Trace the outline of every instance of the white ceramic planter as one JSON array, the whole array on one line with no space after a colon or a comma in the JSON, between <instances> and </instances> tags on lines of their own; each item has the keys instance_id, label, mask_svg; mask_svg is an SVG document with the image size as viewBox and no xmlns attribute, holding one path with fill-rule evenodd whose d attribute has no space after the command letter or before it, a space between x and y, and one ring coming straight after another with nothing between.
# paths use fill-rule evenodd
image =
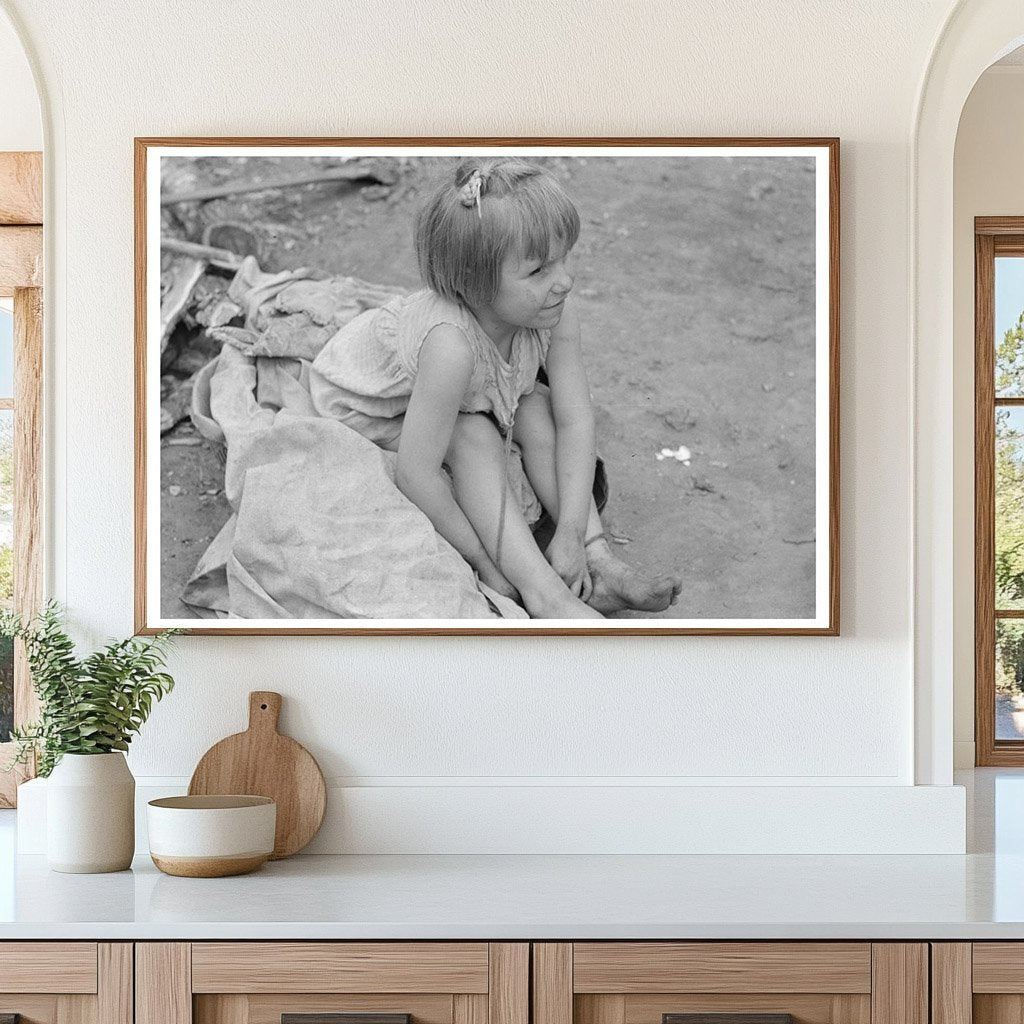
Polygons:
<instances>
[{"instance_id":1,"label":"white ceramic planter","mask_svg":"<svg viewBox=\"0 0 1024 1024\"><path fill-rule=\"evenodd\" d=\"M121 752L86 755L65 754L47 780L47 859L49 867L55 871L74 873L99 873L128 869L133 858L135 834L134 817L135 781Z\"/></svg>"}]
</instances>

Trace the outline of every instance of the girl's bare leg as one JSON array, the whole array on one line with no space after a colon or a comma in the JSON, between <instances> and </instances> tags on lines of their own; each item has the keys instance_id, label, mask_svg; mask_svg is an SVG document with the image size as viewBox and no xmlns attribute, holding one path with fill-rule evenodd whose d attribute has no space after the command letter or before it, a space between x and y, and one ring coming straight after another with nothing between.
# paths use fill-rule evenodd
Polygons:
<instances>
[{"instance_id":1,"label":"girl's bare leg","mask_svg":"<svg viewBox=\"0 0 1024 1024\"><path fill-rule=\"evenodd\" d=\"M603 534L603 527L595 504L591 501L586 534L590 542L586 546L587 562L593 585L593 591L588 603L603 614L629 609L655 612L664 610L676 601L682 589L682 580L672 573L648 577L616 557ZM558 516L558 492L555 468L555 427L547 388L538 384L533 392L522 399L517 411L514 438L522 446L525 471L543 506L557 523Z\"/></svg>"},{"instance_id":2,"label":"girl's bare leg","mask_svg":"<svg viewBox=\"0 0 1024 1024\"><path fill-rule=\"evenodd\" d=\"M531 618L602 618L603 614L575 598L541 553L507 483L503 441L493 422L481 414L459 414L446 460L452 472L456 500L473 526L485 549L505 577L519 592ZM505 491L505 517L499 554L498 548L498 527L502 491Z\"/></svg>"}]
</instances>

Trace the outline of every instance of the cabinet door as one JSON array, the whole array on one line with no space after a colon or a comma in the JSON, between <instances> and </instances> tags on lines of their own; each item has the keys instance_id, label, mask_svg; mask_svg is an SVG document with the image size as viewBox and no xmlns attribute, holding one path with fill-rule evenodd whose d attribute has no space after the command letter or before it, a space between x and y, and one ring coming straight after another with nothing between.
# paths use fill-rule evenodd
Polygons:
<instances>
[{"instance_id":1,"label":"cabinet door","mask_svg":"<svg viewBox=\"0 0 1024 1024\"><path fill-rule=\"evenodd\" d=\"M928 1024L928 958L925 944L738 942L610 942L606 943L540 943L534 946L534 1024Z\"/></svg>"},{"instance_id":2,"label":"cabinet door","mask_svg":"<svg viewBox=\"0 0 1024 1024\"><path fill-rule=\"evenodd\" d=\"M1024 1019L1024 942L976 942L972 943L933 943L933 999L935 1024L1016 1024Z\"/></svg>"},{"instance_id":3,"label":"cabinet door","mask_svg":"<svg viewBox=\"0 0 1024 1024\"><path fill-rule=\"evenodd\" d=\"M528 1024L529 945L522 943L405 942L401 943L217 942L209 943L139 943L136 948L137 1024Z\"/></svg>"},{"instance_id":4,"label":"cabinet door","mask_svg":"<svg viewBox=\"0 0 1024 1024\"><path fill-rule=\"evenodd\" d=\"M0 942L0 1018L11 1024L132 1024L132 947L129 943L61 942Z\"/></svg>"}]
</instances>

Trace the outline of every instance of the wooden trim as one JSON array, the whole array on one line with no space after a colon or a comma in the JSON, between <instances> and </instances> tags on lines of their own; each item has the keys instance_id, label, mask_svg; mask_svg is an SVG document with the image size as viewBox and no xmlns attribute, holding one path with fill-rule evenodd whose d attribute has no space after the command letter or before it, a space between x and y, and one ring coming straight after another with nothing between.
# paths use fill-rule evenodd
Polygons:
<instances>
[{"instance_id":1,"label":"wooden trim","mask_svg":"<svg viewBox=\"0 0 1024 1024\"><path fill-rule=\"evenodd\" d=\"M153 634L159 631L147 627L147 542L146 469L147 429L145 416L146 406L147 354L146 291L147 273L146 148L141 139L136 139L134 150L134 241L135 263L134 298L135 361L134 403L134 500L135 504L134 535L135 588L134 597L135 630L137 634Z\"/></svg>"},{"instance_id":2,"label":"wooden trim","mask_svg":"<svg viewBox=\"0 0 1024 1024\"><path fill-rule=\"evenodd\" d=\"M173 942L141 942L135 944L135 1024L192 1024L191 947L189 943Z\"/></svg>"},{"instance_id":3,"label":"wooden trim","mask_svg":"<svg viewBox=\"0 0 1024 1024\"><path fill-rule=\"evenodd\" d=\"M928 946L923 943L874 943L871 947L872 975L871 1024L929 1024L929 967Z\"/></svg>"},{"instance_id":4,"label":"wooden trim","mask_svg":"<svg viewBox=\"0 0 1024 1024\"><path fill-rule=\"evenodd\" d=\"M43 232L40 226L0 226L0 297L11 297L16 288L41 288L43 283Z\"/></svg>"},{"instance_id":5,"label":"wooden trim","mask_svg":"<svg viewBox=\"0 0 1024 1024\"><path fill-rule=\"evenodd\" d=\"M459 993L452 996L452 1024L488 1024L488 996L484 994L467 994Z\"/></svg>"},{"instance_id":6,"label":"wooden trim","mask_svg":"<svg viewBox=\"0 0 1024 1024\"><path fill-rule=\"evenodd\" d=\"M248 1024L252 1020L257 1019L261 1008L253 1006L253 1001L249 996L240 994L228 995L202 995L193 997L193 1021L197 1024ZM268 1018L276 1024L280 1024L281 1019L280 1004L276 1002L264 1019ZM298 999L294 995L290 999ZM296 1005L290 1002L290 1006Z\"/></svg>"},{"instance_id":7,"label":"wooden trim","mask_svg":"<svg viewBox=\"0 0 1024 1024\"><path fill-rule=\"evenodd\" d=\"M931 948L931 1024L972 1024L972 943L932 943Z\"/></svg>"},{"instance_id":8,"label":"wooden trim","mask_svg":"<svg viewBox=\"0 0 1024 1024\"><path fill-rule=\"evenodd\" d=\"M134 139L136 151L154 147L193 147L197 148L238 146L283 148L369 146L388 148L415 146L453 146L534 147L555 146L568 148L600 146L629 148L650 146L683 147L739 147L750 148L803 147L826 148L838 152L840 138L833 136L809 137L763 137L587 136L564 137L560 136L474 136L460 137L406 136L376 137L372 136L328 137L268 137L264 136L186 137L139 136Z\"/></svg>"},{"instance_id":9,"label":"wooden trim","mask_svg":"<svg viewBox=\"0 0 1024 1024\"><path fill-rule=\"evenodd\" d=\"M54 1001L55 1009L54 1024L100 1024L97 1014L98 1002L96 998L91 996L70 995L61 993L57 995Z\"/></svg>"},{"instance_id":10,"label":"wooden trim","mask_svg":"<svg viewBox=\"0 0 1024 1024\"><path fill-rule=\"evenodd\" d=\"M41 517L42 473L40 451L42 406L41 389L42 357L42 277L43 255L42 210L42 159L39 153L0 153L0 297L14 297L14 352L15 400L19 400L18 372L29 373L20 398L28 403L15 419L15 582L15 609L29 615L39 606L42 576ZM21 644L15 652L14 691L14 723L20 726L37 717L38 704L30 683ZM15 807L18 784L34 775L34 760L9 772L0 772L0 807ZM0 744L0 767L10 764L17 749L12 742ZM0 408L9 408L7 398L0 403ZM30 560L23 566L19 560L23 555ZM24 412L26 424L17 422Z\"/></svg>"},{"instance_id":11,"label":"wooden trim","mask_svg":"<svg viewBox=\"0 0 1024 1024\"><path fill-rule=\"evenodd\" d=\"M829 346L829 410L828 417L830 473L829 484L829 519L830 557L829 574L830 602L829 627L824 634L838 636L840 632L840 432L840 247L840 170L838 138L829 148Z\"/></svg>"},{"instance_id":12,"label":"wooden trim","mask_svg":"<svg viewBox=\"0 0 1024 1024\"><path fill-rule=\"evenodd\" d=\"M993 242L994 252L996 256L1006 256L1010 257L1019 256L1024 256L1024 234L1019 235L999 235L993 236Z\"/></svg>"},{"instance_id":13,"label":"wooden trim","mask_svg":"<svg viewBox=\"0 0 1024 1024\"><path fill-rule=\"evenodd\" d=\"M625 1024L625 997L621 995L604 995L578 994L573 997L575 1024Z\"/></svg>"},{"instance_id":14,"label":"wooden trim","mask_svg":"<svg viewBox=\"0 0 1024 1024\"><path fill-rule=\"evenodd\" d=\"M573 947L571 943L533 943L533 973L532 977L533 1003L532 1024L573 1024Z\"/></svg>"},{"instance_id":15,"label":"wooden trim","mask_svg":"<svg viewBox=\"0 0 1024 1024\"><path fill-rule=\"evenodd\" d=\"M14 297L14 383L17 412L14 421L14 607L24 620L35 616L41 609L43 586L42 489L42 376L43 372L42 293L39 289L18 288ZM23 646L19 642L16 652L15 677L15 723L20 726L36 719L39 713L39 703L33 688Z\"/></svg>"},{"instance_id":16,"label":"wooden trim","mask_svg":"<svg viewBox=\"0 0 1024 1024\"><path fill-rule=\"evenodd\" d=\"M489 944L488 999L488 1024L530 1024L530 959L528 943L517 943L500 942Z\"/></svg>"},{"instance_id":17,"label":"wooden trim","mask_svg":"<svg viewBox=\"0 0 1024 1024\"><path fill-rule=\"evenodd\" d=\"M131 942L116 943L99 943L98 948L98 1004L96 1017L99 1024L134 1024L133 1006L134 1000L134 951Z\"/></svg>"},{"instance_id":18,"label":"wooden trim","mask_svg":"<svg viewBox=\"0 0 1024 1024\"><path fill-rule=\"evenodd\" d=\"M42 152L0 152L0 225L41 225L43 221L43 165Z\"/></svg>"},{"instance_id":19,"label":"wooden trim","mask_svg":"<svg viewBox=\"0 0 1024 1024\"><path fill-rule=\"evenodd\" d=\"M1024 994L1024 959L1021 955L1022 947L1020 942L978 942L972 944L972 989L973 993L1004 994Z\"/></svg>"},{"instance_id":20,"label":"wooden trim","mask_svg":"<svg viewBox=\"0 0 1024 1024\"><path fill-rule=\"evenodd\" d=\"M578 993L645 993L664 992L741 993L750 992L871 993L872 949L868 943L787 943L783 942L721 943L709 942L691 943L631 942L627 943L575 943L573 965L574 991Z\"/></svg>"},{"instance_id":21,"label":"wooden trim","mask_svg":"<svg viewBox=\"0 0 1024 1024\"><path fill-rule=\"evenodd\" d=\"M1017 216L976 216L974 223L975 235L997 236L1002 235L1014 235L1024 237L1024 218Z\"/></svg>"},{"instance_id":22,"label":"wooden trim","mask_svg":"<svg viewBox=\"0 0 1024 1024\"><path fill-rule=\"evenodd\" d=\"M16 807L17 801L17 787L23 782L34 777L34 764L19 764L8 771L2 770L11 764L17 753L16 744L12 742L0 743L0 809L8 809Z\"/></svg>"},{"instance_id":23,"label":"wooden trim","mask_svg":"<svg viewBox=\"0 0 1024 1024\"><path fill-rule=\"evenodd\" d=\"M262 942L244 943L218 942L192 944L192 984L194 993L333 992L484 993L488 992L488 949L486 943L446 942L370 943L284 943Z\"/></svg>"},{"instance_id":24,"label":"wooden trim","mask_svg":"<svg viewBox=\"0 0 1024 1024\"><path fill-rule=\"evenodd\" d=\"M43 365L42 294L38 288L18 288L14 290L14 335L13 356L16 415L14 419L14 607L23 618L31 618L41 608L43 579L42 511L42 369ZM23 726L39 717L39 702L32 685L23 645L18 641L15 650L14 677L14 724ZM16 807L17 785L34 776L34 761L7 772L0 771L0 807ZM16 755L15 743L0 744L0 767L8 765Z\"/></svg>"},{"instance_id":25,"label":"wooden trim","mask_svg":"<svg viewBox=\"0 0 1024 1024\"><path fill-rule=\"evenodd\" d=\"M975 665L975 760L977 766L1024 766L1024 742L995 739L995 682L996 662L995 637L996 619L1024 619L1024 610L995 609L995 436L995 408L1024 406L1024 398L995 396L995 325L994 320L995 258L1001 255L1024 256L1024 217L975 217Z\"/></svg>"},{"instance_id":26,"label":"wooden trim","mask_svg":"<svg viewBox=\"0 0 1024 1024\"><path fill-rule=\"evenodd\" d=\"M722 629L646 626L630 628L612 624L606 627L442 627L358 628L350 626L241 628L210 625L208 620L198 620L186 630L194 635L219 635L454 636L655 636L678 635L755 636L835 636L840 634L840 436L839 428L840 238L840 181L839 138L831 137L724 138L720 137L541 137L346 137L203 137L136 137L134 141L135 331L135 632L140 635L155 635L161 629L148 623L146 552L147 548L145 387L147 371L146 348L146 182L147 150L171 147L318 147L375 146L383 148L416 146L541 146L576 147L597 146L631 148L643 146L708 147L798 147L827 149L829 156L829 226L828 275L830 294L828 355L829 389L827 423L819 426L828 432L827 445L830 459L828 532L829 542L829 568L828 621L825 626L764 629L739 627Z\"/></svg>"},{"instance_id":27,"label":"wooden trim","mask_svg":"<svg viewBox=\"0 0 1024 1024\"><path fill-rule=\"evenodd\" d=\"M0 960L0 993L30 993L95 994L97 990L98 956L96 942L3 942Z\"/></svg>"},{"instance_id":28,"label":"wooden trim","mask_svg":"<svg viewBox=\"0 0 1024 1024\"><path fill-rule=\"evenodd\" d=\"M977 234L975 242L975 680L975 738L976 762L978 766L990 765L995 745L994 503L995 442L994 427L994 264L992 235Z\"/></svg>"}]
</instances>

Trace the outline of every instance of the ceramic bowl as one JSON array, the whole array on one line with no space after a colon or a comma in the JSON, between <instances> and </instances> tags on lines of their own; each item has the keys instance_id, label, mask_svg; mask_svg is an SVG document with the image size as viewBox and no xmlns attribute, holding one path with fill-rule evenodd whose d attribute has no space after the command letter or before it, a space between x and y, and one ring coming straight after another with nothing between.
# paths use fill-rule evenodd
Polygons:
<instances>
[{"instance_id":1,"label":"ceramic bowl","mask_svg":"<svg viewBox=\"0 0 1024 1024\"><path fill-rule=\"evenodd\" d=\"M166 874L190 877L221 877L246 873L260 867L273 852L275 838L276 803L268 797L243 795L199 795L162 798L150 801L147 810L150 851L154 864Z\"/></svg>"}]
</instances>

